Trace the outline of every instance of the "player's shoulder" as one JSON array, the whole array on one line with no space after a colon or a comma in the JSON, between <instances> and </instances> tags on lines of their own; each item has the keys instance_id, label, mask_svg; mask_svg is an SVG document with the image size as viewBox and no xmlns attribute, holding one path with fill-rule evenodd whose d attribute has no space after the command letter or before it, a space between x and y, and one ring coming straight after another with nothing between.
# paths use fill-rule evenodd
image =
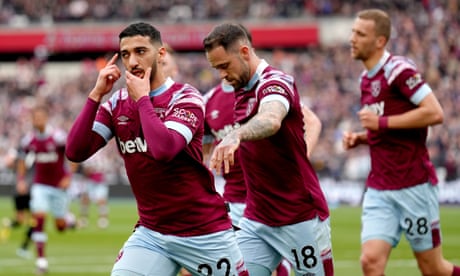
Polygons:
<instances>
[{"instance_id":1,"label":"player's shoulder","mask_svg":"<svg viewBox=\"0 0 460 276\"><path fill-rule=\"evenodd\" d=\"M172 103L176 104L181 103L195 103L200 105L204 105L204 98L202 94L197 88L190 84L186 83L176 83L172 86L173 96L171 102Z\"/></svg>"},{"instance_id":2,"label":"player's shoulder","mask_svg":"<svg viewBox=\"0 0 460 276\"><path fill-rule=\"evenodd\" d=\"M173 89L178 92L184 94L197 95L200 97L202 97L202 93L194 86L188 83L177 83L177 82L173 85Z\"/></svg>"},{"instance_id":3,"label":"player's shoulder","mask_svg":"<svg viewBox=\"0 0 460 276\"><path fill-rule=\"evenodd\" d=\"M53 136L56 136L67 135L67 131L60 127L51 127L51 129L50 129Z\"/></svg>"},{"instance_id":4,"label":"player's shoulder","mask_svg":"<svg viewBox=\"0 0 460 276\"><path fill-rule=\"evenodd\" d=\"M385 66L390 67L399 65L404 64L409 66L416 67L416 65L414 61L410 57L398 55L391 55L388 59Z\"/></svg>"},{"instance_id":5,"label":"player's shoulder","mask_svg":"<svg viewBox=\"0 0 460 276\"><path fill-rule=\"evenodd\" d=\"M50 134L55 141L60 144L64 144L67 138L67 133L64 129L57 127L50 127Z\"/></svg>"},{"instance_id":6,"label":"player's shoulder","mask_svg":"<svg viewBox=\"0 0 460 276\"><path fill-rule=\"evenodd\" d=\"M220 91L222 91L222 87L221 84L220 84L213 87L204 94L203 96L205 103L209 102L214 96L219 94Z\"/></svg>"},{"instance_id":7,"label":"player's shoulder","mask_svg":"<svg viewBox=\"0 0 460 276\"><path fill-rule=\"evenodd\" d=\"M127 89L125 88L121 88L121 89L114 91L110 97L102 104L102 107L109 111L109 112L115 109L120 103L120 102L125 101L129 99L129 95Z\"/></svg>"},{"instance_id":8,"label":"player's shoulder","mask_svg":"<svg viewBox=\"0 0 460 276\"><path fill-rule=\"evenodd\" d=\"M273 66L270 65L266 67L266 68L262 73L261 75L265 78L270 79L277 79L277 78L293 80L294 79L292 75L288 73Z\"/></svg>"},{"instance_id":9,"label":"player's shoulder","mask_svg":"<svg viewBox=\"0 0 460 276\"><path fill-rule=\"evenodd\" d=\"M187 83L179 83L175 82L172 86L169 87L167 92L169 95L168 109L168 113L176 109L176 108L183 109L193 109L198 108L204 115L205 109L205 105L204 101L203 96L198 89L191 85Z\"/></svg>"},{"instance_id":10,"label":"player's shoulder","mask_svg":"<svg viewBox=\"0 0 460 276\"><path fill-rule=\"evenodd\" d=\"M383 67L385 74L385 75L387 79L393 74L399 74L404 71L407 70L416 71L417 69L416 65L414 61L408 57L394 55L396 56L390 56L387 61Z\"/></svg>"},{"instance_id":11,"label":"player's shoulder","mask_svg":"<svg viewBox=\"0 0 460 276\"><path fill-rule=\"evenodd\" d=\"M22 136L22 137L19 141L19 146L22 148L26 147L34 140L36 135L35 134L33 131L30 131L28 132Z\"/></svg>"},{"instance_id":12,"label":"player's shoulder","mask_svg":"<svg viewBox=\"0 0 460 276\"><path fill-rule=\"evenodd\" d=\"M262 72L259 77L259 81L256 87L256 93L259 97L263 97L270 94L277 94L282 95L289 98L296 93L294 77L288 74L283 71L278 69L271 66L267 66Z\"/></svg>"},{"instance_id":13,"label":"player's shoulder","mask_svg":"<svg viewBox=\"0 0 460 276\"><path fill-rule=\"evenodd\" d=\"M267 66L263 72L261 73L260 78L259 87L262 87L266 85L271 83L276 84L276 83L285 85L288 87L292 87L294 83L294 77L291 75L283 71L272 66Z\"/></svg>"}]
</instances>

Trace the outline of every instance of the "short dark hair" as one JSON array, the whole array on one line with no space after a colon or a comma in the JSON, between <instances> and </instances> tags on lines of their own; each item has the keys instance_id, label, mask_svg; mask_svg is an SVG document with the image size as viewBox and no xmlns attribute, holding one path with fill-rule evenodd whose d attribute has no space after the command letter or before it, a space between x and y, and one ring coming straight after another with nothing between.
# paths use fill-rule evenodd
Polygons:
<instances>
[{"instance_id":1,"label":"short dark hair","mask_svg":"<svg viewBox=\"0 0 460 276\"><path fill-rule=\"evenodd\" d=\"M238 25L245 33L250 43L252 44L253 40L252 42L252 35L248 29L242 24L238 24Z\"/></svg>"},{"instance_id":2,"label":"short dark hair","mask_svg":"<svg viewBox=\"0 0 460 276\"><path fill-rule=\"evenodd\" d=\"M119 36L119 40L126 37L130 37L139 35L142 36L146 36L150 37L150 40L152 44L158 43L158 44L162 45L162 40L160 31L158 30L153 26L147 23L141 22L137 22L139 23L134 23L125 28L124 30L120 32Z\"/></svg>"},{"instance_id":3,"label":"short dark hair","mask_svg":"<svg viewBox=\"0 0 460 276\"><path fill-rule=\"evenodd\" d=\"M242 41L250 45L252 44L252 37L249 31L241 24L228 23L225 23L215 26L212 31L204 38L203 43L205 51L209 51L221 45L226 51L236 44L237 41Z\"/></svg>"}]
</instances>

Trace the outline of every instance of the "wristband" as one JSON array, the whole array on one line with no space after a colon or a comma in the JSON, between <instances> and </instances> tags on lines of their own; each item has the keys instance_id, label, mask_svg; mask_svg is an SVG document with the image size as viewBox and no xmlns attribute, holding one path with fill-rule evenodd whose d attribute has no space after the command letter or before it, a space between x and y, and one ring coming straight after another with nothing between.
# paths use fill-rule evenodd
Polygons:
<instances>
[{"instance_id":1,"label":"wristband","mask_svg":"<svg viewBox=\"0 0 460 276\"><path fill-rule=\"evenodd\" d=\"M388 127L388 117L386 116L380 116L378 120L378 124L379 130L387 129Z\"/></svg>"}]
</instances>

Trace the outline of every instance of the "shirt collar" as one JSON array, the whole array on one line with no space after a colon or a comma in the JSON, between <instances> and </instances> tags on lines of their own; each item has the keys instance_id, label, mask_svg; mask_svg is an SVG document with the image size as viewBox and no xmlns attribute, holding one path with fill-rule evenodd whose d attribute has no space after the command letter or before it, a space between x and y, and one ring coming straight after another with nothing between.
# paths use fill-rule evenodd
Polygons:
<instances>
[{"instance_id":1,"label":"shirt collar","mask_svg":"<svg viewBox=\"0 0 460 276\"><path fill-rule=\"evenodd\" d=\"M37 129L34 129L35 135L37 138L42 139L47 137L52 133L53 129L50 125L46 125L44 130L45 131L41 132Z\"/></svg>"},{"instance_id":2,"label":"shirt collar","mask_svg":"<svg viewBox=\"0 0 460 276\"><path fill-rule=\"evenodd\" d=\"M267 62L266 62L263 58L257 67L255 74L252 77L248 83L243 89L246 91L248 91L252 89L257 82L258 82L263 71L269 66Z\"/></svg>"},{"instance_id":3,"label":"shirt collar","mask_svg":"<svg viewBox=\"0 0 460 276\"><path fill-rule=\"evenodd\" d=\"M388 51L384 51L383 55L382 56L376 65L371 69L367 72L367 76L370 78L376 75L378 71L382 68L387 60L390 56L390 54Z\"/></svg>"},{"instance_id":4,"label":"shirt collar","mask_svg":"<svg viewBox=\"0 0 460 276\"><path fill-rule=\"evenodd\" d=\"M162 85L155 89L149 92L149 96L151 97L158 96L162 94L168 90L174 83L174 82L169 76L164 83Z\"/></svg>"},{"instance_id":5,"label":"shirt collar","mask_svg":"<svg viewBox=\"0 0 460 276\"><path fill-rule=\"evenodd\" d=\"M234 90L233 86L224 81L222 81L221 88L222 86L222 91L226 93L233 93L234 91Z\"/></svg>"}]
</instances>

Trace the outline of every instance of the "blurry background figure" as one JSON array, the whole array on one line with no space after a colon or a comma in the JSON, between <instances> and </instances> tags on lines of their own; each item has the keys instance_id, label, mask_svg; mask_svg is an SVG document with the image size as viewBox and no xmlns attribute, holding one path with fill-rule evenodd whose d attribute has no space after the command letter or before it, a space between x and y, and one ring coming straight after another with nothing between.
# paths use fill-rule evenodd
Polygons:
<instances>
[{"instance_id":1,"label":"blurry background figure","mask_svg":"<svg viewBox=\"0 0 460 276\"><path fill-rule=\"evenodd\" d=\"M30 167L28 166L29 158L34 167L33 174L33 180L30 186L30 192L31 196L30 207L33 219L33 228L31 231L31 239L35 242L37 259L36 261L37 271L39 275L46 273L48 269L48 263L45 252L48 236L45 230L47 214L50 213L53 215L56 229L61 232L75 225L75 221L74 217L68 210L69 199L66 191L70 183L71 175L68 165L68 161L64 155L64 151L67 138L67 133L63 130L50 124L48 120L48 109L43 105L37 105L31 111L31 130L21 138L18 150L18 155L16 167L16 175L17 179L16 190L18 194L25 194L29 188L26 177Z\"/></svg>"},{"instance_id":2,"label":"blurry background figure","mask_svg":"<svg viewBox=\"0 0 460 276\"><path fill-rule=\"evenodd\" d=\"M19 248L16 250L16 254L20 257L30 259L32 256L31 252L28 250L32 240L31 238L34 226L34 222L33 218L31 214L30 205L30 201L31 197L30 192L30 185L34 171L34 153L27 155L25 159L26 170L26 181L27 185L25 190L20 190L16 189L14 195L15 217L13 221L11 226L14 228L18 228L21 226L27 227Z\"/></svg>"},{"instance_id":3,"label":"blurry background figure","mask_svg":"<svg viewBox=\"0 0 460 276\"><path fill-rule=\"evenodd\" d=\"M2 219L0 234L0 241L4 241L8 239L12 229L20 229L23 225L26 229L25 234L21 243L20 248L17 249L17 255L28 259L32 257L32 254L27 250L30 244L33 224L30 212L30 185L31 177L33 174L33 170L34 154L28 154L25 159L25 164L27 169L26 174L26 186L20 190L15 189L13 193L13 197L14 213L12 218L10 219L6 217ZM6 143L0 143L0 169L11 171L14 175L18 153L16 149L8 147Z\"/></svg>"},{"instance_id":4,"label":"blurry background figure","mask_svg":"<svg viewBox=\"0 0 460 276\"><path fill-rule=\"evenodd\" d=\"M167 77L171 77L175 81L179 74L178 66L174 56L175 55L175 51L174 50L169 44L165 43L164 42L164 46L167 52L162 62L162 67L164 74Z\"/></svg>"},{"instance_id":5,"label":"blurry background figure","mask_svg":"<svg viewBox=\"0 0 460 276\"><path fill-rule=\"evenodd\" d=\"M25 193L19 194L15 190L13 193L13 198L15 209L15 213L11 221L11 226L14 228L21 225L26 222L26 219L28 211L28 201L27 205L23 204L24 200L26 197L30 198L28 188ZM6 144L1 143L0 146L0 168L3 170L14 171L16 163L17 153L15 149L11 148L7 148Z\"/></svg>"},{"instance_id":6,"label":"blurry background figure","mask_svg":"<svg viewBox=\"0 0 460 276\"><path fill-rule=\"evenodd\" d=\"M30 195L28 187L23 193L19 193L14 190L13 197L15 213L11 221L10 220L10 225L12 228L16 228L26 223L28 218L29 210L29 205ZM14 148L7 148L0 144L0 154L1 158L0 163L0 168L14 171L15 163L16 165L17 152Z\"/></svg>"},{"instance_id":7,"label":"blurry background figure","mask_svg":"<svg viewBox=\"0 0 460 276\"><path fill-rule=\"evenodd\" d=\"M83 176L79 182L81 191L80 192L80 211L77 226L80 228L86 228L89 224L89 220L91 203L94 203L97 207L97 226L102 229L107 228L109 224L108 213L109 215L108 199L109 193L109 189L106 175L109 169L110 163L108 162L104 153L105 147L101 151L94 155L92 157L80 164L79 173Z\"/></svg>"},{"instance_id":8,"label":"blurry background figure","mask_svg":"<svg viewBox=\"0 0 460 276\"><path fill-rule=\"evenodd\" d=\"M18 206L18 198L23 196L18 195L14 191L13 196L14 207L15 213L13 214L13 218L3 217L0 224L0 243L5 242L8 240L11 232L11 228L15 228L21 225L25 221L28 209ZM0 140L0 169L3 170L13 171L17 154L16 150L8 147L8 143L6 141ZM27 205L28 208L28 202Z\"/></svg>"}]
</instances>

